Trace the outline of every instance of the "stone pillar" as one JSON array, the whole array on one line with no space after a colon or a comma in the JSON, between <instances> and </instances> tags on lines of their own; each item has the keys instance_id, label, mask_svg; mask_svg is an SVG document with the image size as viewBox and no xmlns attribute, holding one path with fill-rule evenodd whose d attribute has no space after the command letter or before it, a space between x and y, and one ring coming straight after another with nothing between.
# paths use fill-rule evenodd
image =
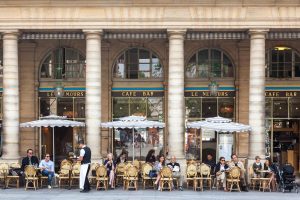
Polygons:
<instances>
[{"instance_id":1,"label":"stone pillar","mask_svg":"<svg viewBox=\"0 0 300 200\"><path fill-rule=\"evenodd\" d=\"M170 156L176 156L181 165L185 167L184 144L185 110L184 87L184 39L186 30L178 29L180 30L168 30L169 40L169 64L168 73L169 77L168 82L168 141L168 152ZM185 169L181 171L185 174Z\"/></svg>"},{"instance_id":2,"label":"stone pillar","mask_svg":"<svg viewBox=\"0 0 300 200\"><path fill-rule=\"evenodd\" d=\"M268 30L263 30L259 29L257 30L250 30L250 66L249 89L249 123L252 128L249 139L249 159L252 160L256 156L260 156L261 158L265 158L265 38L266 34Z\"/></svg>"},{"instance_id":3,"label":"stone pillar","mask_svg":"<svg viewBox=\"0 0 300 200\"><path fill-rule=\"evenodd\" d=\"M8 162L13 162L17 161L20 157L19 152L19 143L20 139L19 130L19 77L18 54L18 30L12 30L10 31L5 31L3 34L3 97L3 152L2 159Z\"/></svg>"},{"instance_id":4,"label":"stone pillar","mask_svg":"<svg viewBox=\"0 0 300 200\"><path fill-rule=\"evenodd\" d=\"M92 161L98 161L101 157L101 132L100 128L101 114L101 40L102 30L84 30L86 37L86 111L85 109L86 115L86 144L91 148L92 154Z\"/></svg>"}]
</instances>

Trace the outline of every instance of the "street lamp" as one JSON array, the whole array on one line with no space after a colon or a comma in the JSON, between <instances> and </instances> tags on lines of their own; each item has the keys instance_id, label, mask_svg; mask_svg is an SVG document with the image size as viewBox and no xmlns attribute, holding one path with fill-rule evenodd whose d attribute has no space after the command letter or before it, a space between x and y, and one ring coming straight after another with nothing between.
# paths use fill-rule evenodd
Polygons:
<instances>
[{"instance_id":1,"label":"street lamp","mask_svg":"<svg viewBox=\"0 0 300 200\"><path fill-rule=\"evenodd\" d=\"M218 95L219 87L219 86L216 81L211 81L208 86L209 87L210 95L213 96L217 96Z\"/></svg>"}]
</instances>

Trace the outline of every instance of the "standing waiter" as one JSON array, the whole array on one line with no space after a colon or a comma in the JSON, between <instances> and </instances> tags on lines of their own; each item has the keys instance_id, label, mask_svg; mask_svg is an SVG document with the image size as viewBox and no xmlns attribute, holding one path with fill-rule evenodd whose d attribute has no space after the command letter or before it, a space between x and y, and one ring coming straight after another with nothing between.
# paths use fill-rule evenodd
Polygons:
<instances>
[{"instance_id":1,"label":"standing waiter","mask_svg":"<svg viewBox=\"0 0 300 200\"><path fill-rule=\"evenodd\" d=\"M80 149L81 147L80 153L80 157L79 155L78 161L81 161L80 174L80 186L81 192L85 193L90 191L90 184L88 179L89 169L90 171L91 156L91 152L90 148L85 145L82 139L78 142Z\"/></svg>"}]
</instances>

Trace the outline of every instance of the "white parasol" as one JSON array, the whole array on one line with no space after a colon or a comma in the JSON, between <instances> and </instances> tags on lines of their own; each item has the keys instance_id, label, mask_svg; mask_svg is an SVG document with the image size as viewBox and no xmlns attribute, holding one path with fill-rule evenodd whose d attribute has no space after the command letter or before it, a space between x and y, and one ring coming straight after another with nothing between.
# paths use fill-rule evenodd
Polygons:
<instances>
[{"instance_id":1,"label":"white parasol","mask_svg":"<svg viewBox=\"0 0 300 200\"><path fill-rule=\"evenodd\" d=\"M165 123L156 121L151 121L146 119L146 117L142 116L129 116L127 117L118 118L120 119L117 121L107 122L101 123L101 127L108 128L130 128L132 129L133 137L133 161L134 159L134 142L135 144L134 137L134 129L137 128L163 128L165 127Z\"/></svg>"},{"instance_id":2,"label":"white parasol","mask_svg":"<svg viewBox=\"0 0 300 200\"><path fill-rule=\"evenodd\" d=\"M237 132L244 132L251 131L251 127L248 125L246 125L239 123L232 122L232 120L227 118L220 117L218 116L219 117L208 118L204 121L202 121L188 122L186 126L188 127L186 128L193 128L207 130L212 130L218 132L230 132L228 133Z\"/></svg>"},{"instance_id":3,"label":"white parasol","mask_svg":"<svg viewBox=\"0 0 300 200\"><path fill-rule=\"evenodd\" d=\"M21 122L20 127L52 127L53 132L52 137L53 135L53 162L55 162L55 151L54 136L55 132L54 131L54 127L84 127L86 123L82 122L69 120L68 121L66 116L49 115L49 116L42 117L40 118L42 119L33 121L22 123ZM41 144L40 145L41 147Z\"/></svg>"}]
</instances>

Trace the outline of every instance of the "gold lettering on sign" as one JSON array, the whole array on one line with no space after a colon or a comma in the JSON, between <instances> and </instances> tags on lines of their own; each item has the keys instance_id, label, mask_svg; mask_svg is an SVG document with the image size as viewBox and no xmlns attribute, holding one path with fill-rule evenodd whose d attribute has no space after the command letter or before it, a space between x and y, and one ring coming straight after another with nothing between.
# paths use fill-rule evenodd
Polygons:
<instances>
[{"instance_id":1,"label":"gold lettering on sign","mask_svg":"<svg viewBox=\"0 0 300 200\"><path fill-rule=\"evenodd\" d=\"M279 97L279 92L265 92L265 96L268 97Z\"/></svg>"},{"instance_id":2,"label":"gold lettering on sign","mask_svg":"<svg viewBox=\"0 0 300 200\"><path fill-rule=\"evenodd\" d=\"M297 92L287 92L285 93L286 97L296 97L297 96Z\"/></svg>"},{"instance_id":3,"label":"gold lettering on sign","mask_svg":"<svg viewBox=\"0 0 300 200\"><path fill-rule=\"evenodd\" d=\"M152 97L154 94L154 92L152 91L143 91L142 94L143 97Z\"/></svg>"},{"instance_id":4,"label":"gold lettering on sign","mask_svg":"<svg viewBox=\"0 0 300 200\"><path fill-rule=\"evenodd\" d=\"M210 94L209 92L202 92L203 97L207 97L211 95Z\"/></svg>"},{"instance_id":5,"label":"gold lettering on sign","mask_svg":"<svg viewBox=\"0 0 300 200\"><path fill-rule=\"evenodd\" d=\"M191 96L194 97L198 97L199 96L198 92L191 92Z\"/></svg>"},{"instance_id":6,"label":"gold lettering on sign","mask_svg":"<svg viewBox=\"0 0 300 200\"><path fill-rule=\"evenodd\" d=\"M122 92L122 96L129 97L135 97L136 96L136 92L128 91L130 92Z\"/></svg>"}]
</instances>

